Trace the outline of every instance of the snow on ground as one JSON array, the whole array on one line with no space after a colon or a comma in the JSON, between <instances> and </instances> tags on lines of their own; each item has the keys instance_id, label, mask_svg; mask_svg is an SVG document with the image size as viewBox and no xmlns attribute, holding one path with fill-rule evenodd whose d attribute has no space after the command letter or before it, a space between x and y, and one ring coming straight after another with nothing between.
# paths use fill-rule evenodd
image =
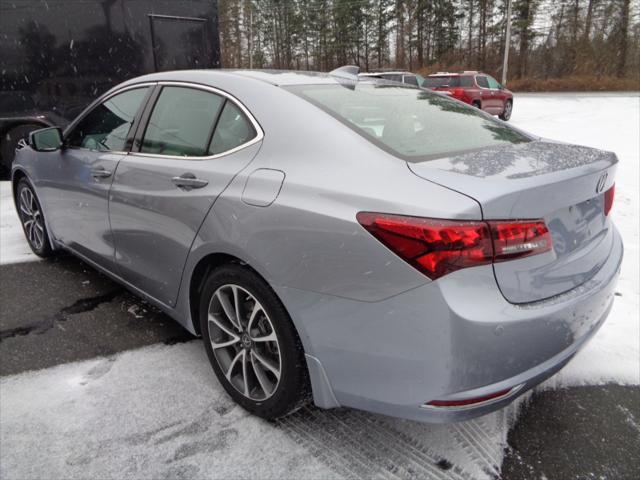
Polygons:
<instances>
[{"instance_id":1,"label":"snow on ground","mask_svg":"<svg viewBox=\"0 0 640 480\"><path fill-rule=\"evenodd\" d=\"M0 478L181 478L185 477L332 478L492 478L498 474L507 432L518 408L514 406L472 421L451 425L426 425L346 410L330 411L306 410L275 424L251 417L232 403L213 376L200 341L185 344L149 347L103 358L0 379ZM614 217L624 237L626 250L616 303L608 320L588 346L564 370L541 388L609 382L640 384L638 312L640 295L638 263L639 201L640 96L636 95L517 95L512 123L541 136L613 150L620 156ZM8 186L2 184L2 260L11 261L27 257L28 248L20 236L12 206L8 207Z\"/></svg>"},{"instance_id":2,"label":"snow on ground","mask_svg":"<svg viewBox=\"0 0 640 480\"><path fill-rule=\"evenodd\" d=\"M2 406L0 410L0 479L77 478L352 478L447 478L451 480L486 478L498 472L511 408L476 421L453 426L417 424L348 410L331 411L305 410L278 423L270 423L249 415L233 403L215 379L200 340L173 346L155 346L127 352L111 358L97 359L4 378L0 383ZM445 460L454 466L445 472L434 464Z\"/></svg>"},{"instance_id":3,"label":"snow on ground","mask_svg":"<svg viewBox=\"0 0 640 480\"><path fill-rule=\"evenodd\" d=\"M24 237L24 233L15 210L12 194L11 184L7 180L0 183L0 264L15 263L37 260L38 258L30 249Z\"/></svg>"}]
</instances>

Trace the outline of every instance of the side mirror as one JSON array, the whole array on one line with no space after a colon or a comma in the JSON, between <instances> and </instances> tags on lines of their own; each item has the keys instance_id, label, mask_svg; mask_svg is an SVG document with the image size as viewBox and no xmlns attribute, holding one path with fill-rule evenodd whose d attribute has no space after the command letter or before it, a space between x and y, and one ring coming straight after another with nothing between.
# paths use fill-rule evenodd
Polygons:
<instances>
[{"instance_id":1,"label":"side mirror","mask_svg":"<svg viewBox=\"0 0 640 480\"><path fill-rule=\"evenodd\" d=\"M29 135L29 145L35 150L39 152L50 152L58 150L62 147L63 141L61 129L57 127L50 127L48 128L41 129L31 132Z\"/></svg>"}]
</instances>

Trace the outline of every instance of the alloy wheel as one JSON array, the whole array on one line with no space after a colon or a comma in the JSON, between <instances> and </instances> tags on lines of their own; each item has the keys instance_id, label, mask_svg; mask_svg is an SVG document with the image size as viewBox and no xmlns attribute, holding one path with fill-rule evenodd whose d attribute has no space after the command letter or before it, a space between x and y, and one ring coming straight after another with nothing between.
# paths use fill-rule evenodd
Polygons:
<instances>
[{"instance_id":1,"label":"alloy wheel","mask_svg":"<svg viewBox=\"0 0 640 480\"><path fill-rule=\"evenodd\" d=\"M20 191L20 200L19 207L23 226L28 240L34 249L41 250L44 244L44 229L43 218L40 209L33 193L30 188L26 187Z\"/></svg>"},{"instance_id":2,"label":"alloy wheel","mask_svg":"<svg viewBox=\"0 0 640 480\"><path fill-rule=\"evenodd\" d=\"M241 394L253 401L262 401L271 397L279 385L282 367L280 347L274 327L266 311L257 299L246 289L234 284L226 284L219 287L214 293L210 301L208 311L208 334L215 358L228 382Z\"/></svg>"},{"instance_id":3,"label":"alloy wheel","mask_svg":"<svg viewBox=\"0 0 640 480\"><path fill-rule=\"evenodd\" d=\"M512 104L511 102L507 102L505 106L505 109L503 115L506 118L504 119L509 119L511 115L512 108Z\"/></svg>"}]
</instances>

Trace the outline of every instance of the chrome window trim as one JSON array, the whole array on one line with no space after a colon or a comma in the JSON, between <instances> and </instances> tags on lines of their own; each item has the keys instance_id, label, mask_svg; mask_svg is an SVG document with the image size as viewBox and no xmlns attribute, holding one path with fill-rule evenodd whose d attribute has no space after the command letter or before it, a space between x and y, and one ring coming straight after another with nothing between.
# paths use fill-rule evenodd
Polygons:
<instances>
[{"instance_id":1,"label":"chrome window trim","mask_svg":"<svg viewBox=\"0 0 640 480\"><path fill-rule=\"evenodd\" d=\"M146 87L154 87L158 82L143 82L145 83L136 84L124 87L115 91L105 93L104 95L93 102L63 131L63 143L67 137L85 117L97 107L118 94L123 93L129 90ZM95 150L84 147L70 146L66 145L64 148L72 150L94 152L105 154L114 154L127 155L129 151L103 150Z\"/></svg>"},{"instance_id":2,"label":"chrome window trim","mask_svg":"<svg viewBox=\"0 0 640 480\"><path fill-rule=\"evenodd\" d=\"M158 81L156 85L167 86L173 86L197 89L207 91L219 95L232 102L239 108L250 121L256 132L256 136L250 140L229 150L217 154L205 156L182 156L130 151L126 154L143 157L172 159L183 160L211 160L223 157L260 142L264 137L264 132L260 125L250 111L234 96L224 91L214 87L190 82L172 81ZM141 140L145 139L143 134Z\"/></svg>"}]
</instances>

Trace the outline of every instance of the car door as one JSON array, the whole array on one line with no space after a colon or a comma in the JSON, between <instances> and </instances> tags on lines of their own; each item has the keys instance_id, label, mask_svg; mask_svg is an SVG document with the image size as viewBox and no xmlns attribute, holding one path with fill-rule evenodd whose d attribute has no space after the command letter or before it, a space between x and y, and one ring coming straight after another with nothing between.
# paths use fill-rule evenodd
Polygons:
<instances>
[{"instance_id":1,"label":"car door","mask_svg":"<svg viewBox=\"0 0 640 480\"><path fill-rule=\"evenodd\" d=\"M113 174L120 160L126 155L127 141L138 114L145 102L150 86L146 85L127 89L113 94L94 107L71 126L65 133L63 148L58 153L59 157L48 165L50 172L46 177L51 179L44 190L53 234L56 239L86 258L111 270L114 266L114 246L109 224L108 211L108 196Z\"/></svg>"},{"instance_id":2,"label":"car door","mask_svg":"<svg viewBox=\"0 0 640 480\"><path fill-rule=\"evenodd\" d=\"M492 93L492 100L494 103L494 108L497 110L493 113L499 114L503 112L505 104L506 96L499 83L492 76L487 76L488 83Z\"/></svg>"},{"instance_id":3,"label":"car door","mask_svg":"<svg viewBox=\"0 0 640 480\"><path fill-rule=\"evenodd\" d=\"M245 107L226 93L206 87L187 84L171 83L158 86L143 117L132 152L120 161L114 177L109 203L111 227L116 246L116 259L121 277L155 299L167 305L175 305L183 268L199 227L216 199L239 171L249 164L257 152L262 135L260 127Z\"/></svg>"},{"instance_id":4,"label":"car door","mask_svg":"<svg viewBox=\"0 0 640 480\"><path fill-rule=\"evenodd\" d=\"M494 94L489 85L488 77L484 75L476 75L476 82L480 89L482 109L492 114L499 113L499 109L496 104L497 102L495 98Z\"/></svg>"}]
</instances>

